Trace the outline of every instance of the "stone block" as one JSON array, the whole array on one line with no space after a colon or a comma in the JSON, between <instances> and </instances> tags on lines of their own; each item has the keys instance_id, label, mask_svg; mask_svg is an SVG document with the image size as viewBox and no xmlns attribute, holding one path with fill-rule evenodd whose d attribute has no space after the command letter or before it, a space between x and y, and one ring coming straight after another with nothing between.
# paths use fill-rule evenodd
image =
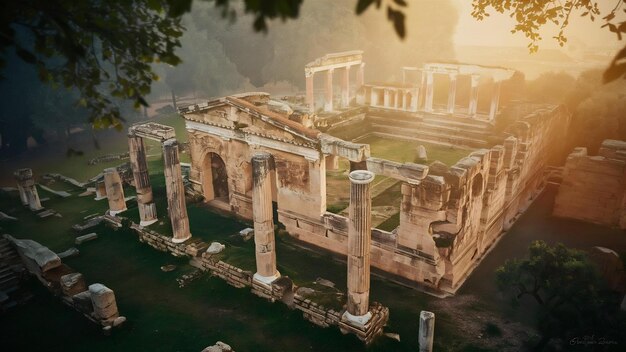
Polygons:
<instances>
[{"instance_id":1,"label":"stone block","mask_svg":"<svg viewBox=\"0 0 626 352\"><path fill-rule=\"evenodd\" d=\"M110 289L102 284L97 283L89 286L89 290L94 309L94 314L98 319L103 320L108 320L116 318L119 316L118 309L116 303L114 292Z\"/></svg>"},{"instance_id":2,"label":"stone block","mask_svg":"<svg viewBox=\"0 0 626 352\"><path fill-rule=\"evenodd\" d=\"M71 297L87 290L87 287L83 275L80 273L72 273L65 275L61 276L60 281L63 294Z\"/></svg>"},{"instance_id":3,"label":"stone block","mask_svg":"<svg viewBox=\"0 0 626 352\"><path fill-rule=\"evenodd\" d=\"M97 239L98 235L95 233L90 233L85 235L79 236L75 239L75 244L79 245L85 242Z\"/></svg>"}]
</instances>

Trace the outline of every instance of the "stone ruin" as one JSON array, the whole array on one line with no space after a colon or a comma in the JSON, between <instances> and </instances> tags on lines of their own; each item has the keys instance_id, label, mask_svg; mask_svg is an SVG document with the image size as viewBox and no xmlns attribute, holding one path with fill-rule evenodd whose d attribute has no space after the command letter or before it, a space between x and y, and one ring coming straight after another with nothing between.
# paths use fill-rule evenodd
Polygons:
<instances>
[{"instance_id":1,"label":"stone ruin","mask_svg":"<svg viewBox=\"0 0 626 352\"><path fill-rule=\"evenodd\" d=\"M568 156L563 173L563 179L555 200L553 215L560 217L571 218L608 226L617 227L621 229L626 229L626 141L606 140L602 143L598 156L589 156L586 148L578 147Z\"/></svg>"},{"instance_id":2,"label":"stone ruin","mask_svg":"<svg viewBox=\"0 0 626 352\"><path fill-rule=\"evenodd\" d=\"M420 70L423 84L406 82L402 85L369 85L357 80L356 92L350 95L349 82L341 84L348 89L338 109L332 104L332 77L325 92L327 99L325 111L312 117L314 124L308 127L270 108L271 100L269 94L256 92L235 95L181 108L189 138L191 162L190 183L195 192L202 194L208 205L246 219L254 219L254 172L252 156L258 152L269 153L271 201L277 204L278 220L293 237L309 245L345 255L349 253L349 218L328 212L326 198L326 171L337 169L339 159L350 161L350 170L366 170L401 182L400 226L392 232L372 228L370 252L372 265L393 277L437 294L454 293L486 253L540 192L546 182L545 167L551 146L549 141L561 138L571 116L563 107L545 105L521 109L505 133L496 132L494 126L499 110L499 86L502 81L512 76L512 70L471 65L427 64ZM429 164L403 163L372 157L369 145L356 142L365 136L370 136L419 141L455 147L470 147L475 150L451 167L435 161ZM347 70L352 66L364 67L359 52L345 52L326 56L306 65L307 91L306 106L293 106L293 111L314 111L314 94L310 81L318 71ZM433 105L433 74L472 76L470 106L466 108L455 105L456 86L452 83L448 97L449 105L442 109ZM488 75L495 83L490 108L486 113L477 109L478 78ZM356 98L343 103L346 96ZM410 91L400 91L406 85Z\"/></svg>"},{"instance_id":3,"label":"stone ruin","mask_svg":"<svg viewBox=\"0 0 626 352\"><path fill-rule=\"evenodd\" d=\"M3 238L11 243L16 250L25 268L41 282L47 289L60 298L62 302L83 314L88 319L102 326L105 333L125 322L126 318L119 315L114 292L104 285L97 283L87 286L83 275L75 271L63 263L58 255L46 247L32 240L24 239L17 239L9 235L4 235Z\"/></svg>"}]
</instances>

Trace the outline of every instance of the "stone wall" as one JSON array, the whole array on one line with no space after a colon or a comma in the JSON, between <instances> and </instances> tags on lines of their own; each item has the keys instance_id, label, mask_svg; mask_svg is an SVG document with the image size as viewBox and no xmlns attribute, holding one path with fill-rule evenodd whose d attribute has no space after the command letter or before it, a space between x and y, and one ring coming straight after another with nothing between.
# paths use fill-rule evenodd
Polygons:
<instances>
[{"instance_id":1,"label":"stone wall","mask_svg":"<svg viewBox=\"0 0 626 352\"><path fill-rule=\"evenodd\" d=\"M298 288L288 277L282 277L274 281L268 287L253 280L253 273L224 262L220 260L214 255L206 253L207 244L197 239L192 239L183 243L177 244L172 242L170 238L132 223L129 227L136 232L140 241L156 249L179 257L183 256L190 257L190 264L195 267L222 279L232 286L238 288L250 288L252 293L271 302L281 301L292 308L302 311L304 318L321 327L338 326L343 333L352 333L366 343L371 343L377 336L381 335L389 317L389 309L377 302L372 302L369 310L372 314L372 318L363 326L359 327L346 323L341 318L344 311L337 311L323 306L307 298L301 296L296 292ZM106 215L101 218L113 227L122 227L122 218Z\"/></svg>"},{"instance_id":2,"label":"stone wall","mask_svg":"<svg viewBox=\"0 0 626 352\"><path fill-rule=\"evenodd\" d=\"M539 194L545 183L545 170L554 139L560 140L571 116L562 106L544 110L540 110L517 121L512 127L504 144L474 152L451 167L438 162L425 167L425 177L420 181L403 182L402 190L400 225L394 234L374 229L372 234L371 261L373 266L401 279L405 279L431 292L455 292L492 246ZM279 210L279 220L293 237L310 245L341 254L347 253L347 218L326 212L320 220L304 217L293 208L289 210Z\"/></svg>"},{"instance_id":3,"label":"stone wall","mask_svg":"<svg viewBox=\"0 0 626 352\"><path fill-rule=\"evenodd\" d=\"M555 216L577 219L602 225L626 229L626 142L607 140L603 142L598 156L588 156L586 148L577 148L568 156L563 173L563 181L560 186L555 201L553 212Z\"/></svg>"}]
</instances>

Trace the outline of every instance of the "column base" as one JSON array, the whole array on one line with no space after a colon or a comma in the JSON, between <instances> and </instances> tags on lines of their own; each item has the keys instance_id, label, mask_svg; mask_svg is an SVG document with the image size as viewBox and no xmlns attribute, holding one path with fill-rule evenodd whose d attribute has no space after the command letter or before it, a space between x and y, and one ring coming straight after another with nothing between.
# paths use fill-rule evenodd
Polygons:
<instances>
[{"instance_id":1,"label":"column base","mask_svg":"<svg viewBox=\"0 0 626 352\"><path fill-rule=\"evenodd\" d=\"M253 280L259 283L268 287L270 287L272 282L281 277L281 275L277 270L276 273L272 276L266 277L256 273L253 276Z\"/></svg>"},{"instance_id":2,"label":"column base","mask_svg":"<svg viewBox=\"0 0 626 352\"><path fill-rule=\"evenodd\" d=\"M140 226L142 227L146 227L155 223L159 220L158 219L154 219L152 220L144 221L140 221Z\"/></svg>"},{"instance_id":3,"label":"column base","mask_svg":"<svg viewBox=\"0 0 626 352\"><path fill-rule=\"evenodd\" d=\"M109 210L109 214L112 216L116 216L116 215L124 212L128 209L126 208L124 209L115 211L113 210Z\"/></svg>"},{"instance_id":4,"label":"column base","mask_svg":"<svg viewBox=\"0 0 626 352\"><path fill-rule=\"evenodd\" d=\"M342 321L356 327L362 328L369 322L372 317L372 313L368 311L365 315L357 316L351 314L347 311L346 310L342 316Z\"/></svg>"},{"instance_id":5,"label":"column base","mask_svg":"<svg viewBox=\"0 0 626 352\"><path fill-rule=\"evenodd\" d=\"M172 238L172 242L176 244L179 244L184 242L191 238L192 236L191 234L187 234L189 235L183 238Z\"/></svg>"}]
</instances>

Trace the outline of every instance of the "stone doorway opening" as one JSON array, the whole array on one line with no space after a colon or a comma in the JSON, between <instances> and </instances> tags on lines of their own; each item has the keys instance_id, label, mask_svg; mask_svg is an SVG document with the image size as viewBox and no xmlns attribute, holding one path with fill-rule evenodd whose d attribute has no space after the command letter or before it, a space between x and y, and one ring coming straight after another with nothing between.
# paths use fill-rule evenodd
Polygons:
<instances>
[{"instance_id":1,"label":"stone doorway opening","mask_svg":"<svg viewBox=\"0 0 626 352\"><path fill-rule=\"evenodd\" d=\"M223 202L227 204L229 203L229 196L228 177L225 164L222 158L216 153L210 152L206 154L204 161L203 174L203 190L206 201L214 201L214 200Z\"/></svg>"}]
</instances>

